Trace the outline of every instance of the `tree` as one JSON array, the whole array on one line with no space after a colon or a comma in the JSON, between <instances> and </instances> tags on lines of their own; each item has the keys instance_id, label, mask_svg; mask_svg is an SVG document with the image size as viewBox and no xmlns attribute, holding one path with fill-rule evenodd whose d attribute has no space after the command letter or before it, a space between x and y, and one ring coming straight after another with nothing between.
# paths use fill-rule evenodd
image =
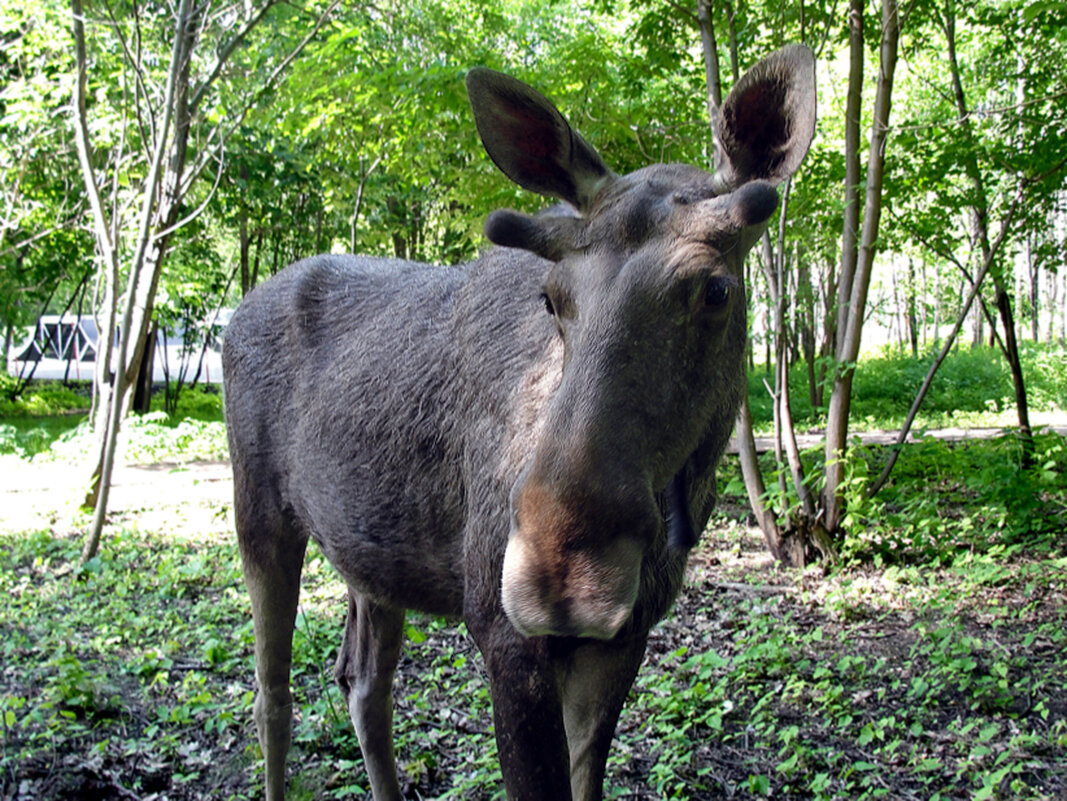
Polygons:
<instances>
[{"instance_id":1,"label":"tree","mask_svg":"<svg viewBox=\"0 0 1067 801\"><path fill-rule=\"evenodd\" d=\"M817 499L808 484L808 472L798 451L790 405L788 374L790 348L786 323L787 271L786 227L789 187L784 194L775 244L765 236L763 252L764 271L775 311L772 334L776 337L774 407L777 472L779 479L777 508L772 508L756 455L747 400L739 415L736 429L746 487L756 518L775 557L788 564L799 565L819 556L833 558L828 534L838 534L842 524L844 465L853 372L858 357L862 327L878 237L889 117L901 22L894 0L883 0L879 42L880 68L876 82L866 174L861 173L860 132L865 53L863 4L855 0L849 4L848 22L850 51L849 89L845 115L845 200L839 262L835 357L837 366L829 405L822 497ZM711 6L700 0L700 17L709 87L709 106L717 105L715 82L718 54L710 31ZM800 30L806 29L803 13L799 14ZM795 493L796 503L789 502L790 492Z\"/></svg>"},{"instance_id":2,"label":"tree","mask_svg":"<svg viewBox=\"0 0 1067 801\"><path fill-rule=\"evenodd\" d=\"M90 133L89 74L91 60L82 0L72 0L72 28L75 48L74 128L82 177L89 202L97 250L104 277L103 320L95 375L93 423L100 447L87 504L95 506L93 520L82 557L87 560L97 552L105 518L118 433L148 338L155 298L171 238L196 212L183 205L196 181L225 153L226 141L259 98L278 78L321 26L334 6L327 7L286 55L268 68L269 57L250 47L241 52L248 70L259 77L253 86L220 102L219 81L255 28L273 8L277 0L243 8L243 17L231 18L230 13L210 14L210 5L181 0L173 14L139 5L121 9L105 6L106 18L91 21L97 59L104 59L109 46L119 53L120 85L103 84L116 106L105 108L116 116L110 161L101 169L99 148ZM153 41L170 43L169 56L150 51ZM201 58L206 40L214 56ZM122 197L123 186L132 185L131 197ZM125 290L120 294L119 280L125 271ZM166 65L161 73L154 68L155 63Z\"/></svg>"},{"instance_id":3,"label":"tree","mask_svg":"<svg viewBox=\"0 0 1067 801\"><path fill-rule=\"evenodd\" d=\"M947 85L936 85L918 119L906 127L902 152L924 154L909 166L927 191L936 192L938 203L905 204L896 218L899 225L963 275L967 293L957 320L929 370L899 433L897 446L905 440L937 371L955 341L975 300L990 326L991 336L1005 356L1013 382L1024 463L1034 449L1011 294L1010 247L1025 247L1031 238L1047 238L1063 188L1065 163L1062 107L1052 99L1064 93L1062 71L1049 65L1062 61L1061 42L1044 34L1045 26L1040 14L1022 14L1016 9L979 6L958 7L953 0L943 0L934 6L930 26L942 34L946 48L938 53L915 53L911 57L924 64L942 61L947 68ZM884 486L900 452L897 447L867 494L872 495ZM987 277L992 277L994 306L1001 328L983 300L982 288ZM965 68L960 55L960 33L981 69ZM981 100L970 101L967 80ZM944 132L943 138L930 135L935 129Z\"/></svg>"},{"instance_id":4,"label":"tree","mask_svg":"<svg viewBox=\"0 0 1067 801\"><path fill-rule=\"evenodd\" d=\"M900 34L900 18L896 0L882 0L881 10L880 64L875 93L869 152L867 162L862 227L857 231L851 211L846 213L843 232L838 313L838 335L835 359L838 366L829 403L825 449L825 484L823 489L824 525L829 532L836 533L841 526L844 512L843 488L852 381L858 356L867 297L878 241L890 114ZM846 113L846 127L850 132L846 148L846 166L855 160L854 151L858 149L858 107L853 100L854 84L862 82L862 3L852 0L849 15L850 31L859 26L859 32L850 35L851 65L849 79L849 109ZM859 182L850 182L850 175L846 173L846 209L858 207Z\"/></svg>"},{"instance_id":5,"label":"tree","mask_svg":"<svg viewBox=\"0 0 1067 801\"><path fill-rule=\"evenodd\" d=\"M62 121L62 110L69 101L70 56L65 17L49 2L30 2L0 8L0 165L0 323L4 330L4 354L8 354L16 328L31 325L53 302L62 305L72 300L84 274L81 255L92 245L78 225L83 207L77 185L69 179L76 168L73 143ZM22 382L15 387L16 393L26 386Z\"/></svg>"}]
</instances>

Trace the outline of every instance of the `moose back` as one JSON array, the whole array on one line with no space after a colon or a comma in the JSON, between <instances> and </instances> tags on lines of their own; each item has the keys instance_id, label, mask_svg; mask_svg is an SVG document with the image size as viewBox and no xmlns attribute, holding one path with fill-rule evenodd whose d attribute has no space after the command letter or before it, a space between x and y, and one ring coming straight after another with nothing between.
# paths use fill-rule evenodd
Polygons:
<instances>
[{"instance_id":1,"label":"moose back","mask_svg":"<svg viewBox=\"0 0 1067 801\"><path fill-rule=\"evenodd\" d=\"M349 706L376 801L401 798L392 744L392 683L402 644L406 608L463 618L486 661L504 783L510 799L599 799L615 723L643 656L649 628L666 613L681 585L688 551L709 518L715 499L714 469L728 439L744 387L746 312L742 262L777 205L776 185L792 174L808 149L814 128L814 61L809 49L793 45L760 61L737 83L720 110L720 158L713 175L690 165L655 165L617 176L543 95L512 78L482 68L469 71L467 85L477 130L490 157L508 178L527 189L566 203L534 217L503 210L489 215L485 231L494 247L470 264L450 268L351 256L320 255L292 265L248 295L232 319L224 344L225 395L239 543L254 618L257 691L254 714L265 763L267 799L283 799L292 712L289 677L301 569L307 541L313 538L347 583L350 610L335 673Z\"/></svg>"}]
</instances>

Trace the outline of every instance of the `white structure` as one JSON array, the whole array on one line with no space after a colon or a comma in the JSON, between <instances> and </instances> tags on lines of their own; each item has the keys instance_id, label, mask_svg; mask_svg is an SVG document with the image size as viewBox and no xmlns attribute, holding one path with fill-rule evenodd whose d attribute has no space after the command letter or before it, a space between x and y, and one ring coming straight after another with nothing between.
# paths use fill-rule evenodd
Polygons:
<instances>
[{"instance_id":1,"label":"white structure","mask_svg":"<svg viewBox=\"0 0 1067 801\"><path fill-rule=\"evenodd\" d=\"M69 315L46 315L41 317L25 339L14 345L7 355L8 374L29 376L31 369L35 379L70 380L92 380L100 335L93 317ZM176 380L184 361L187 366L185 380L192 381L203 349L200 383L222 383L221 336L211 337L206 350L203 344L203 334L198 331L191 344L186 345L185 331L165 333L161 330L156 337L156 352L153 367L153 382L165 382L168 370L171 381ZM218 325L224 328L232 312L227 310L218 315Z\"/></svg>"}]
</instances>

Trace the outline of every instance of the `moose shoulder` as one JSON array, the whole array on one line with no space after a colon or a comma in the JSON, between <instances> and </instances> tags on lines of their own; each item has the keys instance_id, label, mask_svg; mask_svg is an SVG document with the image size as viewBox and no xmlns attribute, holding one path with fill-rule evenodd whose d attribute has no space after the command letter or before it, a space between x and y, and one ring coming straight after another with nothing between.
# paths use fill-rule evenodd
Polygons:
<instances>
[{"instance_id":1,"label":"moose shoulder","mask_svg":"<svg viewBox=\"0 0 1067 801\"><path fill-rule=\"evenodd\" d=\"M292 710L288 678L300 575L307 539L315 540L348 585L349 615L335 674L349 705L376 801L400 798L391 736L393 674L399 657L406 608L464 617L488 667L504 783L511 799L600 798L610 740L653 624L665 614L680 588L688 550L708 520L714 501L714 473L741 398L746 327L742 261L777 205L774 186L793 173L807 150L814 130L814 60L809 50L795 45L774 53L744 75L722 106L718 136L723 157L714 175L691 166L657 165L617 176L544 96L512 78L480 68L469 72L467 86L478 131L491 160L518 185L568 204L533 217L502 210L489 215L485 233L496 246L475 262L452 268L347 256L319 256L292 265L246 297L229 326L223 353L238 536L254 620L258 688L254 714L265 761L267 799L283 799Z\"/></svg>"}]
</instances>

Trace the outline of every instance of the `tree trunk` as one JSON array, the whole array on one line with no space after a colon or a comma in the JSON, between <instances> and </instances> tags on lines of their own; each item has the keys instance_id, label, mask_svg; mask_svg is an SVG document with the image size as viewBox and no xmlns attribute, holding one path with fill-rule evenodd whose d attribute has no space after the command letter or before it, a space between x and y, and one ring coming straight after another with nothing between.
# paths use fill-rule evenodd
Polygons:
<instances>
[{"instance_id":1,"label":"tree trunk","mask_svg":"<svg viewBox=\"0 0 1067 801\"><path fill-rule=\"evenodd\" d=\"M996 292L996 304L1005 328L1004 351L1012 377L1019 424L1019 433L1023 450L1023 465L1027 465L1032 459L1035 447L1032 430L1029 419L1027 394L1025 388L1023 372L1016 333L1012 317L1011 302L1007 292L998 286Z\"/></svg>"},{"instance_id":2,"label":"tree trunk","mask_svg":"<svg viewBox=\"0 0 1067 801\"><path fill-rule=\"evenodd\" d=\"M352 214L350 220L350 253L358 253L358 222L362 208L366 183L370 175L384 158L379 154L368 168L364 168L364 159L360 157L360 166L361 172Z\"/></svg>"},{"instance_id":3,"label":"tree trunk","mask_svg":"<svg viewBox=\"0 0 1067 801\"><path fill-rule=\"evenodd\" d=\"M242 297L248 293L252 287L249 262L250 240L248 228L248 209L246 204L241 201L238 212L239 254L240 284ZM247 187L248 175L247 165L243 163L239 167L239 176Z\"/></svg>"},{"instance_id":4,"label":"tree trunk","mask_svg":"<svg viewBox=\"0 0 1067 801\"><path fill-rule=\"evenodd\" d=\"M1033 340L1036 344L1040 339L1040 311L1041 307L1040 294L1040 263L1033 253L1032 236L1028 235L1026 243L1026 260L1029 283L1030 296L1031 334Z\"/></svg>"},{"instance_id":5,"label":"tree trunk","mask_svg":"<svg viewBox=\"0 0 1067 801\"><path fill-rule=\"evenodd\" d=\"M917 311L917 295L915 287L916 275L914 260L909 255L908 264L909 279L906 291L907 319L908 335L913 359L918 359L919 349L919 323Z\"/></svg>"},{"instance_id":6,"label":"tree trunk","mask_svg":"<svg viewBox=\"0 0 1067 801\"><path fill-rule=\"evenodd\" d=\"M710 0L697 0L697 16L704 58L707 94L706 103L712 137L713 155L712 162L716 173L722 168L724 157L720 150L717 136L719 113L722 101L722 88L720 76L718 51L711 14Z\"/></svg>"},{"instance_id":7,"label":"tree trunk","mask_svg":"<svg viewBox=\"0 0 1067 801\"><path fill-rule=\"evenodd\" d=\"M859 354L861 332L879 230L888 128L900 30L898 9L895 0L882 0L882 33L880 51L880 71L877 83L867 168L866 192L861 236L843 330L839 331L838 369L830 399L825 449L826 459L824 497L825 527L833 536L838 533L844 512L841 490L844 477L844 464L854 367Z\"/></svg>"},{"instance_id":8,"label":"tree trunk","mask_svg":"<svg viewBox=\"0 0 1067 801\"><path fill-rule=\"evenodd\" d=\"M790 559L785 548L785 541L772 511L765 505L766 487L758 462L758 455L753 434L751 412L747 392L743 398L735 425L735 433L744 482L752 511L757 524L762 531L769 550L776 559L785 563Z\"/></svg>"},{"instance_id":9,"label":"tree trunk","mask_svg":"<svg viewBox=\"0 0 1067 801\"><path fill-rule=\"evenodd\" d=\"M818 405L818 381L816 373L815 312L815 301L811 278L811 269L806 258L804 258L800 246L798 246L797 271L798 295L798 330L800 343L805 363L808 382L808 397L811 408L816 409Z\"/></svg>"},{"instance_id":10,"label":"tree trunk","mask_svg":"<svg viewBox=\"0 0 1067 801\"><path fill-rule=\"evenodd\" d=\"M255 254L253 259L249 284L249 291L255 288L258 282L260 267L260 263L264 234L262 228L257 234L255 250Z\"/></svg>"},{"instance_id":11,"label":"tree trunk","mask_svg":"<svg viewBox=\"0 0 1067 801\"><path fill-rule=\"evenodd\" d=\"M845 200L842 231L841 266L839 271L836 313L837 322L835 352L841 352L844 348L843 338L845 334L858 255L858 240L860 224L860 191L863 179L860 156L860 128L862 112L862 95L864 76L864 28L863 19L864 5L862 0L849 0L848 19L850 64L845 116Z\"/></svg>"},{"instance_id":12,"label":"tree trunk","mask_svg":"<svg viewBox=\"0 0 1067 801\"><path fill-rule=\"evenodd\" d=\"M1050 270L1046 272L1047 294L1048 322L1046 332L1046 342L1051 346L1055 341L1055 320L1058 301L1058 295L1060 276L1055 272Z\"/></svg>"},{"instance_id":13,"label":"tree trunk","mask_svg":"<svg viewBox=\"0 0 1067 801\"><path fill-rule=\"evenodd\" d=\"M149 338L150 344L144 348L134 388L134 394L132 404L132 410L138 414L146 414L150 411L151 403L151 392L153 383L154 363L156 349L155 345L158 334L158 324L153 323L150 329Z\"/></svg>"},{"instance_id":14,"label":"tree trunk","mask_svg":"<svg viewBox=\"0 0 1067 801\"><path fill-rule=\"evenodd\" d=\"M1029 459L1035 448L1029 419L1027 398L1009 292L1004 277L994 264L1003 236L994 245L989 234L989 207L984 178L975 155L970 113L962 83L956 48L955 23L955 0L945 0L941 19L946 39L946 48L959 127L969 146L964 148L963 157L964 167L972 185L974 234L979 246L983 264L989 264L995 287L995 302L1005 333L1003 339L1003 349L1012 375L1020 433L1025 461Z\"/></svg>"}]
</instances>

